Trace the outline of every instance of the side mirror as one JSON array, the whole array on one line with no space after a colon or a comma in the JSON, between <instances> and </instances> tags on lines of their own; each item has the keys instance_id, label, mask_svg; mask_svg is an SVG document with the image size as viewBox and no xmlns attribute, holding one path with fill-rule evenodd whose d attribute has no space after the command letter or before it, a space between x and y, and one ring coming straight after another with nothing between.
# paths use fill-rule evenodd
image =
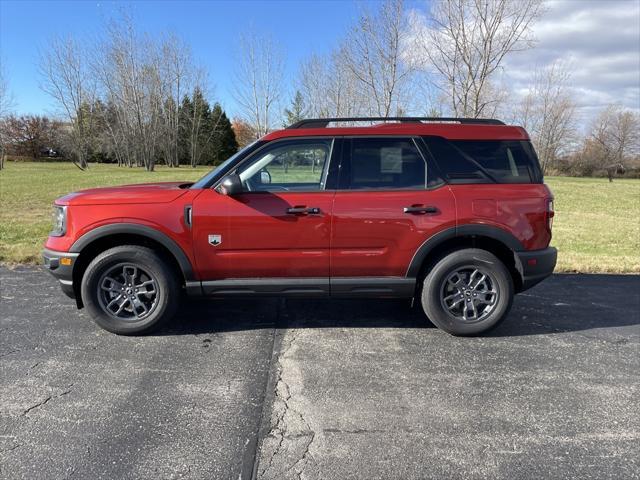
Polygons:
<instances>
[{"instance_id":1,"label":"side mirror","mask_svg":"<svg viewBox=\"0 0 640 480\"><path fill-rule=\"evenodd\" d=\"M271 177L270 173L266 170L261 170L260 174L260 178L261 184L265 185L271 183Z\"/></svg>"},{"instance_id":2,"label":"side mirror","mask_svg":"<svg viewBox=\"0 0 640 480\"><path fill-rule=\"evenodd\" d=\"M241 193L243 190L242 182L238 174L230 174L223 179L220 185L220 190L222 194L229 195L233 195Z\"/></svg>"}]
</instances>

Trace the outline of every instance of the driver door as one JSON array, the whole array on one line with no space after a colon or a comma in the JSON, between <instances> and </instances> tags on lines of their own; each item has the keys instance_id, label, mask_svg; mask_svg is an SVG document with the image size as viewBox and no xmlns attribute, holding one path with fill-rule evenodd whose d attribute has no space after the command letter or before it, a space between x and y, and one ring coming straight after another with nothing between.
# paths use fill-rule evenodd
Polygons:
<instances>
[{"instance_id":1,"label":"driver door","mask_svg":"<svg viewBox=\"0 0 640 480\"><path fill-rule=\"evenodd\" d=\"M328 138L275 140L256 152L236 169L244 187L240 194L224 195L211 188L197 197L193 206L193 236L195 253L205 292L210 294L221 293L229 294L230 290L246 293L293 292L327 294L329 289L329 254L332 203L335 191L326 189L332 156L335 156L334 139Z\"/></svg>"}]
</instances>

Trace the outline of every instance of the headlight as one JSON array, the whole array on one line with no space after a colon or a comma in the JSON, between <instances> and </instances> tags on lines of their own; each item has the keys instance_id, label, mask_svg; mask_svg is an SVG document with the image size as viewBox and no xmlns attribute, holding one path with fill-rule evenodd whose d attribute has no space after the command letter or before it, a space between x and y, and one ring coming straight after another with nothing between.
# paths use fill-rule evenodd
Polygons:
<instances>
[{"instance_id":1,"label":"headlight","mask_svg":"<svg viewBox=\"0 0 640 480\"><path fill-rule=\"evenodd\" d=\"M54 205L53 210L53 228L50 234L52 236L63 236L66 234L67 222L67 206L62 206Z\"/></svg>"}]
</instances>

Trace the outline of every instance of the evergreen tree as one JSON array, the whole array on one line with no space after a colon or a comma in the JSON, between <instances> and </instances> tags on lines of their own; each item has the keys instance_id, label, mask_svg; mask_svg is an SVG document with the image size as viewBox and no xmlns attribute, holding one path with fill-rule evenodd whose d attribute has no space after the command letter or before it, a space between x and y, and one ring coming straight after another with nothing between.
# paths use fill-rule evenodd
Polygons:
<instances>
[{"instance_id":1,"label":"evergreen tree","mask_svg":"<svg viewBox=\"0 0 640 480\"><path fill-rule=\"evenodd\" d=\"M217 103L210 107L201 90L196 88L191 96L184 95L180 108L180 119L179 152L180 164L186 164L194 166L201 164L210 165L215 165L225 160L235 153L239 148L233 128L229 119L221 106Z\"/></svg>"},{"instance_id":2,"label":"evergreen tree","mask_svg":"<svg viewBox=\"0 0 640 480\"><path fill-rule=\"evenodd\" d=\"M185 163L195 167L208 157L207 151L210 147L213 135L211 113L209 103L205 98L201 89L195 88L191 98L185 95L180 110L181 124L182 124L179 144L181 163Z\"/></svg>"},{"instance_id":3,"label":"evergreen tree","mask_svg":"<svg viewBox=\"0 0 640 480\"><path fill-rule=\"evenodd\" d=\"M213 131L213 138L211 144L211 160L214 165L220 163L236 153L239 147L235 134L230 121L219 103L216 102L211 112L211 119Z\"/></svg>"},{"instance_id":4,"label":"evergreen tree","mask_svg":"<svg viewBox=\"0 0 640 480\"><path fill-rule=\"evenodd\" d=\"M184 165L188 165L190 162L189 147L189 130L190 120L193 116L193 104L190 97L188 95L184 95L179 111L180 123L178 145L178 152L179 164Z\"/></svg>"},{"instance_id":5,"label":"evergreen tree","mask_svg":"<svg viewBox=\"0 0 640 480\"><path fill-rule=\"evenodd\" d=\"M307 111L301 91L297 90L289 108L284 110L285 118L284 126L285 128L290 125L298 122L306 118Z\"/></svg>"},{"instance_id":6,"label":"evergreen tree","mask_svg":"<svg viewBox=\"0 0 640 480\"><path fill-rule=\"evenodd\" d=\"M301 92L297 90L291 102L290 108L284 109L285 119L283 126L285 128L306 118L306 107ZM285 173L288 172L289 165L294 161L290 153L284 155L282 162Z\"/></svg>"}]
</instances>

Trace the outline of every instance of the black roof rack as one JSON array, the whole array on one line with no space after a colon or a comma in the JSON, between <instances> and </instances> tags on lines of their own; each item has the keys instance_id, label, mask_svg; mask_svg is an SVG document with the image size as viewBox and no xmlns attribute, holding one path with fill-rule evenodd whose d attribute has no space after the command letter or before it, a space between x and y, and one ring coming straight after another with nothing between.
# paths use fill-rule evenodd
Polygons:
<instances>
[{"instance_id":1,"label":"black roof rack","mask_svg":"<svg viewBox=\"0 0 640 480\"><path fill-rule=\"evenodd\" d=\"M506 125L502 121L495 119L473 118L441 117L350 117L346 118L334 118L306 119L295 123L287 127L287 129L314 128L326 128L330 123L339 122L357 122L380 121L395 121L403 123L415 123L430 122L435 123L439 122L448 123L473 124L494 125Z\"/></svg>"}]
</instances>

